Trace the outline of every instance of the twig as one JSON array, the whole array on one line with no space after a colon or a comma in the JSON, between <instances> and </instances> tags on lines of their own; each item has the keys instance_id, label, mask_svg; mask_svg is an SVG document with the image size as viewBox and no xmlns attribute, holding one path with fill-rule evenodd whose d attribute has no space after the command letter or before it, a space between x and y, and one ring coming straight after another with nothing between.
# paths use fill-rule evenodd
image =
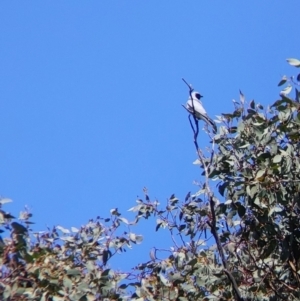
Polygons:
<instances>
[{"instance_id":1,"label":"twig","mask_svg":"<svg viewBox=\"0 0 300 301\"><path fill-rule=\"evenodd\" d=\"M193 89L191 85L187 83L187 82L183 77L182 79L184 82L189 88L189 89L193 91Z\"/></svg>"},{"instance_id":2,"label":"twig","mask_svg":"<svg viewBox=\"0 0 300 301\"><path fill-rule=\"evenodd\" d=\"M173 222L175 226L178 231L179 236L184 246L186 246L186 245L181 233L180 232L178 225L176 223L176 219L170 210L170 214L173 220Z\"/></svg>"},{"instance_id":3,"label":"twig","mask_svg":"<svg viewBox=\"0 0 300 301\"><path fill-rule=\"evenodd\" d=\"M215 211L215 204L213 198L213 194L210 189L209 187L208 178L208 170L207 166L206 166L202 155L199 149L198 154L198 156L202 164L205 171L206 183L206 188L209 199L210 207L212 216L211 221L207 222L211 229L211 232L216 242L219 254L220 254L225 273L229 279L231 283L236 296L236 300L241 301L243 301L243 298L241 296L239 289L235 280L235 279L230 271L224 252L224 250L219 237L217 230L216 223L217 221Z\"/></svg>"},{"instance_id":4,"label":"twig","mask_svg":"<svg viewBox=\"0 0 300 301\"><path fill-rule=\"evenodd\" d=\"M237 301L242 301L244 300L241 296L239 289L234 277L230 271L225 255L224 250L219 237L217 230L216 224L217 220L216 221L215 204L213 198L213 194L210 189L208 181L209 177L208 167L205 163L203 156L199 148L197 140L198 134L199 132L198 121L195 117L195 114L191 114L193 115L196 128L194 127L189 114L189 121L194 134L194 142L199 159L204 168L206 181L206 189L209 199L210 207L212 216L211 221L207 222L211 229L211 232L216 242L219 254L220 254L222 262L224 268L224 272L227 276L232 285ZM193 92L192 86L187 83L185 79L181 78L189 88L190 97L192 101L193 108L193 112L195 112L193 100L191 93ZM210 166L213 159L214 152L211 153Z\"/></svg>"},{"instance_id":5,"label":"twig","mask_svg":"<svg viewBox=\"0 0 300 301\"><path fill-rule=\"evenodd\" d=\"M197 150L199 149L198 143L197 140L198 134L199 132L198 121L193 115L194 119L194 120L196 128L195 129L191 120L191 115L188 116L189 120L192 130L193 128L194 138L194 143Z\"/></svg>"},{"instance_id":6,"label":"twig","mask_svg":"<svg viewBox=\"0 0 300 301\"><path fill-rule=\"evenodd\" d=\"M199 148L198 145L197 140L199 132L199 126L198 119L196 119L195 115L194 100L192 96L192 93L194 90L191 85L190 86L184 78L182 78L182 79L187 86L188 86L189 90L190 98L192 103L193 113L192 115L194 120L195 125L195 129L192 123L190 118L191 114L189 116L189 121L193 131L194 135L194 143L197 150L197 152ZM184 108L190 113L185 106Z\"/></svg>"}]
</instances>

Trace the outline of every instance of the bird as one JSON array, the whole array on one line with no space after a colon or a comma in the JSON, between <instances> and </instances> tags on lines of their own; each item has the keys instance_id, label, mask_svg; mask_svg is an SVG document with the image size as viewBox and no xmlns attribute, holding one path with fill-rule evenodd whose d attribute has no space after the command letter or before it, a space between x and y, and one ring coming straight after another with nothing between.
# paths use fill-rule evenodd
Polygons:
<instances>
[{"instance_id":1,"label":"bird","mask_svg":"<svg viewBox=\"0 0 300 301\"><path fill-rule=\"evenodd\" d=\"M192 91L188 100L185 107L189 113L193 115L196 119L201 120L212 126L213 130L213 132L215 135L217 131L217 127L215 123L208 115L202 104L201 100L199 100L203 97L199 92L195 91Z\"/></svg>"}]
</instances>

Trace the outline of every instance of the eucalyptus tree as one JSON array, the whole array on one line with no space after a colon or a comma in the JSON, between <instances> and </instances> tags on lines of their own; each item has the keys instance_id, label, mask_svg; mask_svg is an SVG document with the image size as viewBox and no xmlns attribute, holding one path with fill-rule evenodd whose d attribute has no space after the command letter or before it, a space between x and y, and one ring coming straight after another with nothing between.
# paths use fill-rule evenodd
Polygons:
<instances>
[{"instance_id":1,"label":"eucalyptus tree","mask_svg":"<svg viewBox=\"0 0 300 301\"><path fill-rule=\"evenodd\" d=\"M152 200L145 188L143 199L138 199L136 205L129 210L134 214L131 221L113 208L108 218L97 217L81 227L68 229L57 226L42 232L33 232L30 227L32 216L27 210L21 212L18 219L1 209L0 222L2 230L0 242L1 265L0 278L0 300L169 300L187 301L193 300L300 300L300 125L300 95L298 89L300 79L300 75L290 77L284 76L278 84L284 87L273 104L267 107L253 101L247 102L241 92L232 112L224 113L217 117L218 130L216 134L206 129L211 141L208 151L198 147L199 121L193 110L188 111L197 156L194 163L200 168L202 176L198 191L187 194L183 201L172 194L164 207L156 200ZM173 243L167 253L158 244L150 253L149 261L141 263L130 271L117 271L111 267L110 260L117 253L121 253L133 245L142 242L143 237L131 231L139 222L151 222L155 217L157 231L164 231ZM288 59L290 65L300 68L300 60ZM1 199L0 203L3 208L10 199ZM194 90L188 85L191 100Z\"/></svg>"}]
</instances>

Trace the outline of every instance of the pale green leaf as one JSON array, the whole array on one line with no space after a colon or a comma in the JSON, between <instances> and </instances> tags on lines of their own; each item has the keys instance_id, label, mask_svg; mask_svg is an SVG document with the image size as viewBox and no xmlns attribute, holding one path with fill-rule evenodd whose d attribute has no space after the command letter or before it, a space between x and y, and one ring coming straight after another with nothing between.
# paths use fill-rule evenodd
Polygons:
<instances>
[{"instance_id":1,"label":"pale green leaf","mask_svg":"<svg viewBox=\"0 0 300 301\"><path fill-rule=\"evenodd\" d=\"M128 225L129 223L129 222L126 218L122 217L117 218L124 223Z\"/></svg>"},{"instance_id":2,"label":"pale green leaf","mask_svg":"<svg viewBox=\"0 0 300 301\"><path fill-rule=\"evenodd\" d=\"M202 162L198 159L197 159L192 163L195 165L200 165L201 163Z\"/></svg>"},{"instance_id":3,"label":"pale green leaf","mask_svg":"<svg viewBox=\"0 0 300 301\"><path fill-rule=\"evenodd\" d=\"M12 202L12 199L6 198L4 198L0 200L0 204L3 205L3 204Z\"/></svg>"},{"instance_id":4,"label":"pale green leaf","mask_svg":"<svg viewBox=\"0 0 300 301\"><path fill-rule=\"evenodd\" d=\"M245 97L244 94L240 91L242 90L239 91L240 97L240 101L243 105L245 101Z\"/></svg>"},{"instance_id":5,"label":"pale green leaf","mask_svg":"<svg viewBox=\"0 0 300 301\"><path fill-rule=\"evenodd\" d=\"M78 233L80 231L75 227L71 227L71 231L74 233Z\"/></svg>"},{"instance_id":6,"label":"pale green leaf","mask_svg":"<svg viewBox=\"0 0 300 301\"><path fill-rule=\"evenodd\" d=\"M116 208L110 210L111 215L118 215L118 209Z\"/></svg>"},{"instance_id":7,"label":"pale green leaf","mask_svg":"<svg viewBox=\"0 0 300 301\"><path fill-rule=\"evenodd\" d=\"M258 180L262 180L262 179L264 176L266 172L266 170L259 170L256 175L255 179Z\"/></svg>"},{"instance_id":8,"label":"pale green leaf","mask_svg":"<svg viewBox=\"0 0 300 301\"><path fill-rule=\"evenodd\" d=\"M245 148L247 148L251 145L248 143L245 144L239 147L240 149Z\"/></svg>"},{"instance_id":9,"label":"pale green leaf","mask_svg":"<svg viewBox=\"0 0 300 301\"><path fill-rule=\"evenodd\" d=\"M129 238L132 242L136 242L136 234L132 233L129 233Z\"/></svg>"},{"instance_id":10,"label":"pale green leaf","mask_svg":"<svg viewBox=\"0 0 300 301\"><path fill-rule=\"evenodd\" d=\"M66 277L63 278L63 283L64 287L71 289L72 287L72 280L71 282L70 278Z\"/></svg>"},{"instance_id":11,"label":"pale green leaf","mask_svg":"<svg viewBox=\"0 0 300 301\"><path fill-rule=\"evenodd\" d=\"M278 84L278 86L280 86L286 83L288 79L286 76L283 76L281 80Z\"/></svg>"},{"instance_id":12,"label":"pale green leaf","mask_svg":"<svg viewBox=\"0 0 300 301\"><path fill-rule=\"evenodd\" d=\"M289 85L286 87L282 90L281 89L280 95L287 95L292 91L292 87L293 86Z\"/></svg>"},{"instance_id":13,"label":"pale green leaf","mask_svg":"<svg viewBox=\"0 0 300 301\"><path fill-rule=\"evenodd\" d=\"M297 67L300 67L300 61L298 59L292 58L288 58L287 61L290 65Z\"/></svg>"},{"instance_id":14,"label":"pale green leaf","mask_svg":"<svg viewBox=\"0 0 300 301\"><path fill-rule=\"evenodd\" d=\"M143 236L141 235L136 235L135 239L136 237L136 243L138 244L142 242L143 240Z\"/></svg>"},{"instance_id":15,"label":"pale green leaf","mask_svg":"<svg viewBox=\"0 0 300 301\"><path fill-rule=\"evenodd\" d=\"M170 287L172 285L168 279L162 274L159 274L159 277L161 281L165 286Z\"/></svg>"},{"instance_id":16,"label":"pale green leaf","mask_svg":"<svg viewBox=\"0 0 300 301\"><path fill-rule=\"evenodd\" d=\"M281 162L282 158L282 156L281 155L277 155L273 158L273 162L276 163L277 163Z\"/></svg>"},{"instance_id":17,"label":"pale green leaf","mask_svg":"<svg viewBox=\"0 0 300 301\"><path fill-rule=\"evenodd\" d=\"M70 233L70 230L67 229L62 227L63 226L56 226L56 230L57 229L66 234Z\"/></svg>"},{"instance_id":18,"label":"pale green leaf","mask_svg":"<svg viewBox=\"0 0 300 301\"><path fill-rule=\"evenodd\" d=\"M68 270L67 271L67 275L73 276L80 275L81 275L81 272L79 270L75 269L70 269Z\"/></svg>"}]
</instances>

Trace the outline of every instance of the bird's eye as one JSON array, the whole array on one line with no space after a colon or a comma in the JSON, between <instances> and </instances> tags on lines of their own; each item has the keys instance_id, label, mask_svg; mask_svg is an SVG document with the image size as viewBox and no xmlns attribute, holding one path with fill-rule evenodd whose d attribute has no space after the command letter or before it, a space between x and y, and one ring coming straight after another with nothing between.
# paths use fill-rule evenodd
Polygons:
<instances>
[{"instance_id":1,"label":"bird's eye","mask_svg":"<svg viewBox=\"0 0 300 301\"><path fill-rule=\"evenodd\" d=\"M200 100L201 96L199 93L195 93L195 97Z\"/></svg>"}]
</instances>

